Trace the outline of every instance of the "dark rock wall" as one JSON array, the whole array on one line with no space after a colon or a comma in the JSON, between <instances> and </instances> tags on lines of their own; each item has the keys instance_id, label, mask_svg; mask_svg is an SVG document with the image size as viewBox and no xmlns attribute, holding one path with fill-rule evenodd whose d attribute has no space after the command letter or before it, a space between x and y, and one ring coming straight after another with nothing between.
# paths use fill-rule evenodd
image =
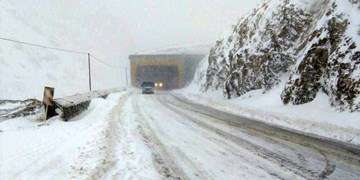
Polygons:
<instances>
[{"instance_id":1,"label":"dark rock wall","mask_svg":"<svg viewBox=\"0 0 360 180\"><path fill-rule=\"evenodd\" d=\"M360 0L341 1L337 0L315 0L306 8L297 4L296 0L281 0L281 2L271 1L265 2L250 15L240 20L238 24L234 27L231 35L217 42L210 52L205 84L203 89L221 89L228 98L240 96L250 91L258 89L269 90L279 83L282 76L289 76L283 91L279 96L284 103L297 105L311 102L315 99L319 91L323 91L328 95L331 104L341 110L360 111L360 55L358 38L353 39L354 36L360 36L358 31L349 36L349 29L360 26L360 19L357 25L354 21L357 15L360 18L360 14L349 14L343 9L339 8L339 5L360 6Z\"/></svg>"},{"instance_id":2,"label":"dark rock wall","mask_svg":"<svg viewBox=\"0 0 360 180\"><path fill-rule=\"evenodd\" d=\"M359 51L356 51L357 43L353 41L351 37L348 37L345 33L351 24L344 13L337 13L337 6L334 2L326 15L326 25L316 30L311 34L317 37L310 37L308 42L311 46L310 50L302 52L306 54L303 59L300 59L300 63L296 68L295 72L291 74L291 76L281 96L284 103L301 104L307 103L313 101L320 90L324 91L330 98L330 103L340 110L347 110L354 111L359 110L359 104L356 100L360 93L359 80L358 76Z\"/></svg>"},{"instance_id":3,"label":"dark rock wall","mask_svg":"<svg viewBox=\"0 0 360 180\"><path fill-rule=\"evenodd\" d=\"M207 73L207 81L205 85L205 89L215 88L216 89L222 88L228 97L235 96L240 96L251 90L262 89L267 90L279 83L281 74L288 72L290 66L297 62L293 54L287 52L293 51L294 43L301 38L301 34L307 31L313 20L311 15L291 4L289 0L284 0L271 15L271 19L266 18L264 12L270 11L270 3L265 3L257 9L249 16L241 20L235 27L231 36L216 43L215 47L211 50L209 58L209 67Z\"/></svg>"}]
</instances>

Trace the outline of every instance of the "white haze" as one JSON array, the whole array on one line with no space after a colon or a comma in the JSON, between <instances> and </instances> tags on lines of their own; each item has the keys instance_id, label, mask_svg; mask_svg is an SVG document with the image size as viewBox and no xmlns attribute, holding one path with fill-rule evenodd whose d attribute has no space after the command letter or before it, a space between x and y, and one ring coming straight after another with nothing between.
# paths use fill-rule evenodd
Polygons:
<instances>
[{"instance_id":1,"label":"white haze","mask_svg":"<svg viewBox=\"0 0 360 180\"><path fill-rule=\"evenodd\" d=\"M30 0L12 1L8 0L17 16L28 24L42 33L50 39L53 38L59 47L83 50L89 50L109 62L124 65L128 63L127 56L132 53L147 50L163 48L176 45L176 46L198 44L211 44L243 14L248 12L258 4L261 0L183 0L179 1L175 0L126 0L108 0L104 1L98 0ZM37 41L30 37L23 36L24 32L20 29L10 34L1 34L4 36L8 36L22 40L26 40Z\"/></svg>"},{"instance_id":2,"label":"white haze","mask_svg":"<svg viewBox=\"0 0 360 180\"><path fill-rule=\"evenodd\" d=\"M126 85L126 74L129 70L122 67L129 65L128 54L175 46L206 44L213 44L220 36L224 30L229 30L231 26L241 15L250 11L260 0L255 1L241 0L183 0L179 1L173 0L136 0L132 1L112 0L0 0L0 37L40 44L61 48L90 52L111 66L106 66L100 63L93 58L91 62L92 89L104 89L122 86ZM89 91L87 56L61 52L16 44L0 40L0 77L0 99L10 99L41 98L43 87L47 86L56 87L56 97L58 97Z\"/></svg>"}]
</instances>

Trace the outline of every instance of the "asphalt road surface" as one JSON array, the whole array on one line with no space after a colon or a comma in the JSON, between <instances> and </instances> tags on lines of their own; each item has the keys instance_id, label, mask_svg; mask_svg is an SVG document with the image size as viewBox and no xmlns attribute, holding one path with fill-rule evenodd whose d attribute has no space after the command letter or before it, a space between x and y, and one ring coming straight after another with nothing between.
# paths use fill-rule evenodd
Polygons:
<instances>
[{"instance_id":1,"label":"asphalt road surface","mask_svg":"<svg viewBox=\"0 0 360 180\"><path fill-rule=\"evenodd\" d=\"M309 137L300 133L276 127L212 109L195 103L184 100L170 94L143 95L135 93L130 96L134 110L141 116L138 120L142 134L152 146L154 161L159 172L165 177L172 179L360 179L360 150L356 147L317 137Z\"/></svg>"}]
</instances>

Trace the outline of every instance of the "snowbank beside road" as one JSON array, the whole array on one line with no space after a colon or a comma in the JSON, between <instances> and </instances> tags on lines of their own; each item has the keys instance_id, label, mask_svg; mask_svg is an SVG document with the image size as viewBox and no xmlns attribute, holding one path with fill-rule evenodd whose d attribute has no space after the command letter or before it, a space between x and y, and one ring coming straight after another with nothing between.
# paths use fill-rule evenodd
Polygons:
<instances>
[{"instance_id":1,"label":"snowbank beside road","mask_svg":"<svg viewBox=\"0 0 360 180\"><path fill-rule=\"evenodd\" d=\"M218 91L210 91L206 93L201 93L199 86L195 81L187 88L175 92L176 95L190 100L199 103L227 112L253 119L258 120L296 130L346 142L360 145L360 113L338 112L329 105L326 95L320 93L314 101L308 104L295 106L293 105L284 105L281 101L279 94L283 88L282 84L273 89L267 93L263 93L264 90L252 91L238 98L228 100Z\"/></svg>"},{"instance_id":2,"label":"snowbank beside road","mask_svg":"<svg viewBox=\"0 0 360 180\"><path fill-rule=\"evenodd\" d=\"M109 162L102 161L107 152L104 139L109 135L107 130L109 126L108 116L118 103L120 98L126 95L126 92L113 94L106 99L93 99L88 110L72 121L68 122L64 122L57 118L50 119L49 124L39 123L35 119L21 118L10 120L0 123L0 179L70 179L76 177L76 180L80 178L89 171L93 172L99 164L103 165Z\"/></svg>"}]
</instances>

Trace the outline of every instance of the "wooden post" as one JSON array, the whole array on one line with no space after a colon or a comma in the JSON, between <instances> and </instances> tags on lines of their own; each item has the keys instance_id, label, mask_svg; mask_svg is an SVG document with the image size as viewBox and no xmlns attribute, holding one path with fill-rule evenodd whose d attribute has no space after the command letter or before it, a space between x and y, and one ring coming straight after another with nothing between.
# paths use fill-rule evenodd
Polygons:
<instances>
[{"instance_id":1,"label":"wooden post","mask_svg":"<svg viewBox=\"0 0 360 180\"><path fill-rule=\"evenodd\" d=\"M91 64L90 53L88 53L88 69L89 73L88 77L89 81L89 90L92 91L91 76Z\"/></svg>"},{"instance_id":2,"label":"wooden post","mask_svg":"<svg viewBox=\"0 0 360 180\"><path fill-rule=\"evenodd\" d=\"M45 118L43 119L47 120L52 117L56 115L55 106L53 102L54 92L54 88L50 87L45 87L44 90L43 98L43 102L45 109Z\"/></svg>"}]
</instances>

